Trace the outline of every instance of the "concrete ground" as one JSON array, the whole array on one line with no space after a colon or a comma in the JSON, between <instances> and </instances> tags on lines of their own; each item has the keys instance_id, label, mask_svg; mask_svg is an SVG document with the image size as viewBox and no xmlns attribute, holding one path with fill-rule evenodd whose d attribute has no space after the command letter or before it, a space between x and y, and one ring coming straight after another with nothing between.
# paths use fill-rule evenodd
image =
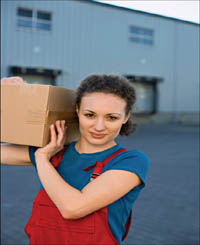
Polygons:
<instances>
[{"instance_id":1,"label":"concrete ground","mask_svg":"<svg viewBox=\"0 0 200 245\"><path fill-rule=\"evenodd\" d=\"M200 228L199 221L199 206L200 202L199 195L199 130L197 126L188 126L171 124L165 125L152 124L150 125L141 125L135 134L127 138L123 137L118 137L118 142L129 149L137 149L146 153L150 161L150 168L147 180L147 185L136 202L133 209L133 219L130 232L124 244L129 245L195 245L200 244L199 232ZM24 226L30 214L32 202L38 188L38 178L33 167L18 167L2 165L1 172L1 245L24 245L29 243L24 232Z\"/></svg>"}]
</instances>

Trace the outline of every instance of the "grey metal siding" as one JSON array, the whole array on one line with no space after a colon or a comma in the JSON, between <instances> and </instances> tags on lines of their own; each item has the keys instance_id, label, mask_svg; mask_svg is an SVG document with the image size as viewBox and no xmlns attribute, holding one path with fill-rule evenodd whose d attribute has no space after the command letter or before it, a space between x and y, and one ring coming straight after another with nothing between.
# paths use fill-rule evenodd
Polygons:
<instances>
[{"instance_id":1,"label":"grey metal siding","mask_svg":"<svg viewBox=\"0 0 200 245\"><path fill-rule=\"evenodd\" d=\"M181 112L192 112L199 111L199 81L200 77L199 70L200 70L199 57L200 53L199 46L200 41L199 38L200 29L195 26L190 26L186 24L177 24L177 32L176 47L177 49L175 59L176 57L176 62L175 67L176 65L175 73L176 71L176 80L177 86L176 84L177 94L176 100L177 105L175 109Z\"/></svg>"},{"instance_id":2,"label":"grey metal siding","mask_svg":"<svg viewBox=\"0 0 200 245\"><path fill-rule=\"evenodd\" d=\"M109 8L104 5L98 5L87 2L73 1L3 1L1 10L2 18L2 49L2 76L8 75L8 66L21 66L49 68L62 70L62 75L58 77L57 82L58 85L70 88L76 88L81 79L92 73L114 73L126 75L129 74L141 76L155 76L163 78L163 82L158 84L158 111L165 112L180 111L184 110L191 111L198 111L198 99L199 93L197 89L199 71L198 67L198 36L199 26L175 21L120 9ZM28 7L35 9L46 10L52 12L52 31L50 32L23 30L16 26L16 10L17 6ZM129 25L134 25L143 27L153 29L155 34L153 46L147 46L135 43L129 41ZM187 70L186 74L182 72Z\"/></svg>"}]
</instances>

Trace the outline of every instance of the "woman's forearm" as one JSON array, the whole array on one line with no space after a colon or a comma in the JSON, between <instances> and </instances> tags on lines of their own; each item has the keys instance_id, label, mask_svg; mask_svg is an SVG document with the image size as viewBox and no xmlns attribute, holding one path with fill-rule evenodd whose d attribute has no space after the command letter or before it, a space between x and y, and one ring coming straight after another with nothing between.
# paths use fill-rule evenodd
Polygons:
<instances>
[{"instance_id":1,"label":"woman's forearm","mask_svg":"<svg viewBox=\"0 0 200 245\"><path fill-rule=\"evenodd\" d=\"M1 164L12 165L27 166L31 166L32 164L30 160L28 150L28 146L18 145L11 144L7 143L1 143L0 148L1 146L0 162Z\"/></svg>"}]
</instances>

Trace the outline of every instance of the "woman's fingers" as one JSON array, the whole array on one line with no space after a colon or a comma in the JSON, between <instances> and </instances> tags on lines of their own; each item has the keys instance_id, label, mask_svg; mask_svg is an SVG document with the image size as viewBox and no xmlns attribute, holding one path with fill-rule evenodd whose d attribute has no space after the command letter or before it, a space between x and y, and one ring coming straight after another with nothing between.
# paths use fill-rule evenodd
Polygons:
<instances>
[{"instance_id":1,"label":"woman's fingers","mask_svg":"<svg viewBox=\"0 0 200 245\"><path fill-rule=\"evenodd\" d=\"M64 143L65 143L66 133L65 121L63 119L62 121L58 120L55 122L55 126L53 123L50 127L51 135L51 142L50 142L52 146L57 147L63 147Z\"/></svg>"},{"instance_id":2,"label":"woman's fingers","mask_svg":"<svg viewBox=\"0 0 200 245\"><path fill-rule=\"evenodd\" d=\"M58 131L57 140L57 145L59 146L63 146L63 145L65 141L65 128L64 124L65 126L65 121L63 120L61 121L56 121L57 133Z\"/></svg>"},{"instance_id":3,"label":"woman's fingers","mask_svg":"<svg viewBox=\"0 0 200 245\"><path fill-rule=\"evenodd\" d=\"M53 123L50 127L51 135L51 143L55 145L56 145L57 137L54 124Z\"/></svg>"},{"instance_id":4,"label":"woman's fingers","mask_svg":"<svg viewBox=\"0 0 200 245\"><path fill-rule=\"evenodd\" d=\"M61 122L61 126L64 133L65 130L65 120L62 120Z\"/></svg>"},{"instance_id":5,"label":"woman's fingers","mask_svg":"<svg viewBox=\"0 0 200 245\"><path fill-rule=\"evenodd\" d=\"M64 122L58 121L57 120L54 126L54 124L50 125L51 140L50 140L49 144L48 144L44 147L37 150L38 154L40 153L48 155L47 156L49 160L52 156L53 156L58 152L63 149L63 148L65 141L65 135L66 137L65 130Z\"/></svg>"},{"instance_id":6,"label":"woman's fingers","mask_svg":"<svg viewBox=\"0 0 200 245\"><path fill-rule=\"evenodd\" d=\"M62 144L64 145L66 138L66 133L67 127L65 125L65 120L62 120L61 123L62 129L64 134L63 137Z\"/></svg>"}]
</instances>

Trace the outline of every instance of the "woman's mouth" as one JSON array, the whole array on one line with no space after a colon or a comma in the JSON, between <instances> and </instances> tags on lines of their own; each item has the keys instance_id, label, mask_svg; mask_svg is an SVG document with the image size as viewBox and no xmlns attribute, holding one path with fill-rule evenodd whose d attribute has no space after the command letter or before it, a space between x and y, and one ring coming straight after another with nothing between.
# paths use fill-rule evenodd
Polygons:
<instances>
[{"instance_id":1,"label":"woman's mouth","mask_svg":"<svg viewBox=\"0 0 200 245\"><path fill-rule=\"evenodd\" d=\"M99 134L91 133L92 137L96 139L101 139L105 137L105 134Z\"/></svg>"}]
</instances>

